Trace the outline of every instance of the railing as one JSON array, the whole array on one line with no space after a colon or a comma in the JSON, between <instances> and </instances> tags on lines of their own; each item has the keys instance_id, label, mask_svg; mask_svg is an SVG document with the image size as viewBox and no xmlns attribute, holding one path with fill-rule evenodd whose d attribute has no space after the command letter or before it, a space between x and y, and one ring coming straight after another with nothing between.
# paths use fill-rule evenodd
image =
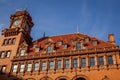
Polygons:
<instances>
[{"instance_id":1,"label":"railing","mask_svg":"<svg viewBox=\"0 0 120 80\"><path fill-rule=\"evenodd\" d=\"M101 52L105 52L110 51L120 50L120 47L119 49L116 45L115 47L111 47L97 48L88 49L76 50L63 51L59 52L47 53L40 53L32 54L28 55L30 54L23 56L15 56L13 59L13 61L20 60L24 60L37 59L49 58L56 57L62 57L63 55L63 57L67 56L78 55L87 54L91 54L92 52L92 54L97 52L97 53Z\"/></svg>"}]
</instances>

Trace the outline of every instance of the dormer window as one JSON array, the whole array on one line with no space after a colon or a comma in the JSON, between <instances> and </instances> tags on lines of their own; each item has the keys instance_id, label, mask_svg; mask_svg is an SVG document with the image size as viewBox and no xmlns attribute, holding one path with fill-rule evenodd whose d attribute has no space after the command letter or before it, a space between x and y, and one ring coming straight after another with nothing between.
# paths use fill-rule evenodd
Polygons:
<instances>
[{"instance_id":1,"label":"dormer window","mask_svg":"<svg viewBox=\"0 0 120 80\"><path fill-rule=\"evenodd\" d=\"M66 44L64 44L63 47L65 49L69 46Z\"/></svg>"},{"instance_id":2,"label":"dormer window","mask_svg":"<svg viewBox=\"0 0 120 80\"><path fill-rule=\"evenodd\" d=\"M98 42L97 41L93 41L93 46L97 46Z\"/></svg>"},{"instance_id":3,"label":"dormer window","mask_svg":"<svg viewBox=\"0 0 120 80\"><path fill-rule=\"evenodd\" d=\"M77 43L76 45L76 49L79 50L81 50L82 46L81 43Z\"/></svg>"},{"instance_id":4,"label":"dormer window","mask_svg":"<svg viewBox=\"0 0 120 80\"><path fill-rule=\"evenodd\" d=\"M62 41L59 41L58 44L60 47L62 45Z\"/></svg>"},{"instance_id":5,"label":"dormer window","mask_svg":"<svg viewBox=\"0 0 120 80\"><path fill-rule=\"evenodd\" d=\"M40 48L38 47L36 47L35 50L35 52L39 52Z\"/></svg>"},{"instance_id":6,"label":"dormer window","mask_svg":"<svg viewBox=\"0 0 120 80\"><path fill-rule=\"evenodd\" d=\"M52 51L52 46L48 46L47 49L47 53L51 53Z\"/></svg>"},{"instance_id":7,"label":"dormer window","mask_svg":"<svg viewBox=\"0 0 120 80\"><path fill-rule=\"evenodd\" d=\"M85 42L89 42L89 38L85 38Z\"/></svg>"},{"instance_id":8,"label":"dormer window","mask_svg":"<svg viewBox=\"0 0 120 80\"><path fill-rule=\"evenodd\" d=\"M20 51L20 56L24 56L25 54L25 50L24 49Z\"/></svg>"}]
</instances>

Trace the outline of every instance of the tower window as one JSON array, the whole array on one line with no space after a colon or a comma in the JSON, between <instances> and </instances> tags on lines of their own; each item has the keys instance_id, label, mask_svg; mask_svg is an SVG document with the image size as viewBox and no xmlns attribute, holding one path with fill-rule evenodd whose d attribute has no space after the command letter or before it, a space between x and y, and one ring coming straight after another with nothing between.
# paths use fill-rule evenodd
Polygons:
<instances>
[{"instance_id":1,"label":"tower window","mask_svg":"<svg viewBox=\"0 0 120 80\"><path fill-rule=\"evenodd\" d=\"M54 67L54 61L50 61L49 65L49 69L53 69Z\"/></svg>"},{"instance_id":2,"label":"tower window","mask_svg":"<svg viewBox=\"0 0 120 80\"><path fill-rule=\"evenodd\" d=\"M17 72L18 65L15 64L13 67L13 71L11 72Z\"/></svg>"},{"instance_id":3,"label":"tower window","mask_svg":"<svg viewBox=\"0 0 120 80\"><path fill-rule=\"evenodd\" d=\"M100 56L99 59L99 65L104 65L104 60L103 56Z\"/></svg>"},{"instance_id":4,"label":"tower window","mask_svg":"<svg viewBox=\"0 0 120 80\"><path fill-rule=\"evenodd\" d=\"M34 65L34 70L37 71L39 70L39 63L37 61Z\"/></svg>"},{"instance_id":5,"label":"tower window","mask_svg":"<svg viewBox=\"0 0 120 80\"><path fill-rule=\"evenodd\" d=\"M5 52L3 51L2 50L1 55L0 57L3 58L5 57Z\"/></svg>"},{"instance_id":6,"label":"tower window","mask_svg":"<svg viewBox=\"0 0 120 80\"><path fill-rule=\"evenodd\" d=\"M16 39L14 37L11 42L11 44L15 44Z\"/></svg>"},{"instance_id":7,"label":"tower window","mask_svg":"<svg viewBox=\"0 0 120 80\"><path fill-rule=\"evenodd\" d=\"M79 50L81 49L81 43L77 43L76 45L76 49Z\"/></svg>"},{"instance_id":8,"label":"tower window","mask_svg":"<svg viewBox=\"0 0 120 80\"><path fill-rule=\"evenodd\" d=\"M76 68L78 67L78 60L77 59L73 59L73 67Z\"/></svg>"},{"instance_id":9,"label":"tower window","mask_svg":"<svg viewBox=\"0 0 120 80\"><path fill-rule=\"evenodd\" d=\"M86 58L82 58L81 61L81 66L84 67L86 66Z\"/></svg>"},{"instance_id":10,"label":"tower window","mask_svg":"<svg viewBox=\"0 0 120 80\"><path fill-rule=\"evenodd\" d=\"M30 62L27 66L27 71L31 71L32 69L32 64Z\"/></svg>"},{"instance_id":11,"label":"tower window","mask_svg":"<svg viewBox=\"0 0 120 80\"><path fill-rule=\"evenodd\" d=\"M95 61L94 57L90 57L90 66L95 66Z\"/></svg>"},{"instance_id":12,"label":"tower window","mask_svg":"<svg viewBox=\"0 0 120 80\"><path fill-rule=\"evenodd\" d=\"M12 40L10 39L8 39L8 43L6 43L10 45Z\"/></svg>"},{"instance_id":13,"label":"tower window","mask_svg":"<svg viewBox=\"0 0 120 80\"><path fill-rule=\"evenodd\" d=\"M108 64L111 65L113 64L113 59L111 55L109 56L108 57Z\"/></svg>"},{"instance_id":14,"label":"tower window","mask_svg":"<svg viewBox=\"0 0 120 80\"><path fill-rule=\"evenodd\" d=\"M5 73L6 69L6 66L4 64L1 69L1 72L4 73Z\"/></svg>"},{"instance_id":15,"label":"tower window","mask_svg":"<svg viewBox=\"0 0 120 80\"><path fill-rule=\"evenodd\" d=\"M46 70L46 62L42 62L42 70Z\"/></svg>"},{"instance_id":16,"label":"tower window","mask_svg":"<svg viewBox=\"0 0 120 80\"><path fill-rule=\"evenodd\" d=\"M9 51L7 51L6 56L7 58L10 57L11 52Z\"/></svg>"},{"instance_id":17,"label":"tower window","mask_svg":"<svg viewBox=\"0 0 120 80\"><path fill-rule=\"evenodd\" d=\"M7 39L4 39L3 45L6 45L7 43Z\"/></svg>"},{"instance_id":18,"label":"tower window","mask_svg":"<svg viewBox=\"0 0 120 80\"><path fill-rule=\"evenodd\" d=\"M21 64L20 67L20 72L24 72L25 68L25 64Z\"/></svg>"},{"instance_id":19,"label":"tower window","mask_svg":"<svg viewBox=\"0 0 120 80\"><path fill-rule=\"evenodd\" d=\"M24 56L25 54L25 50L24 49L20 51L20 56Z\"/></svg>"},{"instance_id":20,"label":"tower window","mask_svg":"<svg viewBox=\"0 0 120 80\"><path fill-rule=\"evenodd\" d=\"M51 53L52 51L52 46L48 46L47 49L47 53Z\"/></svg>"},{"instance_id":21,"label":"tower window","mask_svg":"<svg viewBox=\"0 0 120 80\"><path fill-rule=\"evenodd\" d=\"M60 69L61 67L61 60L57 61L57 69Z\"/></svg>"}]
</instances>

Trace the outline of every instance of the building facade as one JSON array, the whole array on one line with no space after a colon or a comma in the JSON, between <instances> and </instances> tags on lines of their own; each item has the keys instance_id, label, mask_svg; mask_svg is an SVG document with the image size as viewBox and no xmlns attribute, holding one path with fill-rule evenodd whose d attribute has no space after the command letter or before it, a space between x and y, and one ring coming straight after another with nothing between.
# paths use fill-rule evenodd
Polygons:
<instances>
[{"instance_id":1,"label":"building facade","mask_svg":"<svg viewBox=\"0 0 120 80\"><path fill-rule=\"evenodd\" d=\"M2 36L0 38L0 80L120 80L120 75L119 77L120 71L120 49L117 45L114 38L114 34L109 34L108 36L108 40L107 42L84 34L78 33L69 34L54 36L44 36L38 40L32 41L32 38L30 34L32 28L34 24L33 25L32 19L29 13L25 10L21 11L18 11L10 17L10 24L8 28L3 30L2 32Z\"/></svg>"}]
</instances>

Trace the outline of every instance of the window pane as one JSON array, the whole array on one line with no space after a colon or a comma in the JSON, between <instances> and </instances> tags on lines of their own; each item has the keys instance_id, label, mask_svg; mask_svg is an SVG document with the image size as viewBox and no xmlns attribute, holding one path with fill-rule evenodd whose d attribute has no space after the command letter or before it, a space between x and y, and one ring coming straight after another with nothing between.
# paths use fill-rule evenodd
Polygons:
<instances>
[{"instance_id":1,"label":"window pane","mask_svg":"<svg viewBox=\"0 0 120 80\"><path fill-rule=\"evenodd\" d=\"M113 64L113 60L112 56L108 56L108 64L112 65Z\"/></svg>"},{"instance_id":2,"label":"window pane","mask_svg":"<svg viewBox=\"0 0 120 80\"><path fill-rule=\"evenodd\" d=\"M2 66L1 71L3 73L5 73L6 70L6 66Z\"/></svg>"},{"instance_id":3,"label":"window pane","mask_svg":"<svg viewBox=\"0 0 120 80\"><path fill-rule=\"evenodd\" d=\"M65 68L69 68L69 60L65 60Z\"/></svg>"},{"instance_id":4,"label":"window pane","mask_svg":"<svg viewBox=\"0 0 120 80\"><path fill-rule=\"evenodd\" d=\"M61 61L60 59L57 63L57 69L60 69L61 67Z\"/></svg>"},{"instance_id":5,"label":"window pane","mask_svg":"<svg viewBox=\"0 0 120 80\"><path fill-rule=\"evenodd\" d=\"M20 72L24 72L25 66L26 65L22 64L20 66Z\"/></svg>"},{"instance_id":6,"label":"window pane","mask_svg":"<svg viewBox=\"0 0 120 80\"><path fill-rule=\"evenodd\" d=\"M1 58L4 58L5 56L5 52L1 52Z\"/></svg>"},{"instance_id":7,"label":"window pane","mask_svg":"<svg viewBox=\"0 0 120 80\"><path fill-rule=\"evenodd\" d=\"M51 61L50 60L49 69L54 69L54 63L55 62Z\"/></svg>"},{"instance_id":8,"label":"window pane","mask_svg":"<svg viewBox=\"0 0 120 80\"><path fill-rule=\"evenodd\" d=\"M10 57L10 53L12 52L8 51L7 50L6 56L7 58Z\"/></svg>"},{"instance_id":9,"label":"window pane","mask_svg":"<svg viewBox=\"0 0 120 80\"><path fill-rule=\"evenodd\" d=\"M13 68L13 72L17 72L18 65L14 65Z\"/></svg>"},{"instance_id":10,"label":"window pane","mask_svg":"<svg viewBox=\"0 0 120 80\"><path fill-rule=\"evenodd\" d=\"M78 67L78 60L77 59L73 59L73 67L76 67L74 68Z\"/></svg>"},{"instance_id":11,"label":"window pane","mask_svg":"<svg viewBox=\"0 0 120 80\"><path fill-rule=\"evenodd\" d=\"M37 71L39 70L39 63L35 63L34 66L34 70Z\"/></svg>"},{"instance_id":12,"label":"window pane","mask_svg":"<svg viewBox=\"0 0 120 80\"><path fill-rule=\"evenodd\" d=\"M65 50L67 48L67 44L64 44L63 47Z\"/></svg>"},{"instance_id":13,"label":"window pane","mask_svg":"<svg viewBox=\"0 0 120 80\"><path fill-rule=\"evenodd\" d=\"M58 43L59 46L63 44L62 43L60 40Z\"/></svg>"},{"instance_id":14,"label":"window pane","mask_svg":"<svg viewBox=\"0 0 120 80\"><path fill-rule=\"evenodd\" d=\"M52 51L52 46L48 46L47 51L49 53L53 52Z\"/></svg>"},{"instance_id":15,"label":"window pane","mask_svg":"<svg viewBox=\"0 0 120 80\"><path fill-rule=\"evenodd\" d=\"M97 45L97 41L93 41L93 45L96 46Z\"/></svg>"},{"instance_id":16,"label":"window pane","mask_svg":"<svg viewBox=\"0 0 120 80\"><path fill-rule=\"evenodd\" d=\"M95 62L94 57L90 57L90 66L94 66L95 64Z\"/></svg>"},{"instance_id":17,"label":"window pane","mask_svg":"<svg viewBox=\"0 0 120 80\"><path fill-rule=\"evenodd\" d=\"M7 43L7 39L5 39L3 43L3 45L6 45Z\"/></svg>"},{"instance_id":18,"label":"window pane","mask_svg":"<svg viewBox=\"0 0 120 80\"><path fill-rule=\"evenodd\" d=\"M11 44L15 44L15 40L17 39L13 38L11 42Z\"/></svg>"},{"instance_id":19,"label":"window pane","mask_svg":"<svg viewBox=\"0 0 120 80\"><path fill-rule=\"evenodd\" d=\"M35 52L39 52L40 48L35 48Z\"/></svg>"},{"instance_id":20,"label":"window pane","mask_svg":"<svg viewBox=\"0 0 120 80\"><path fill-rule=\"evenodd\" d=\"M20 56L24 56L25 52L25 50L21 50L20 52Z\"/></svg>"},{"instance_id":21,"label":"window pane","mask_svg":"<svg viewBox=\"0 0 120 80\"><path fill-rule=\"evenodd\" d=\"M86 66L86 58L82 58L81 61L81 66L84 67Z\"/></svg>"},{"instance_id":22,"label":"window pane","mask_svg":"<svg viewBox=\"0 0 120 80\"><path fill-rule=\"evenodd\" d=\"M85 38L85 42L89 42L89 38Z\"/></svg>"},{"instance_id":23,"label":"window pane","mask_svg":"<svg viewBox=\"0 0 120 80\"><path fill-rule=\"evenodd\" d=\"M81 43L77 43L76 45L76 49L79 50L81 49Z\"/></svg>"},{"instance_id":24,"label":"window pane","mask_svg":"<svg viewBox=\"0 0 120 80\"><path fill-rule=\"evenodd\" d=\"M43 62L42 65L42 70L46 70L46 62Z\"/></svg>"},{"instance_id":25,"label":"window pane","mask_svg":"<svg viewBox=\"0 0 120 80\"><path fill-rule=\"evenodd\" d=\"M103 56L100 56L99 59L99 65L104 65L104 60Z\"/></svg>"},{"instance_id":26,"label":"window pane","mask_svg":"<svg viewBox=\"0 0 120 80\"><path fill-rule=\"evenodd\" d=\"M30 62L27 66L27 71L31 71L32 69L32 64Z\"/></svg>"}]
</instances>

